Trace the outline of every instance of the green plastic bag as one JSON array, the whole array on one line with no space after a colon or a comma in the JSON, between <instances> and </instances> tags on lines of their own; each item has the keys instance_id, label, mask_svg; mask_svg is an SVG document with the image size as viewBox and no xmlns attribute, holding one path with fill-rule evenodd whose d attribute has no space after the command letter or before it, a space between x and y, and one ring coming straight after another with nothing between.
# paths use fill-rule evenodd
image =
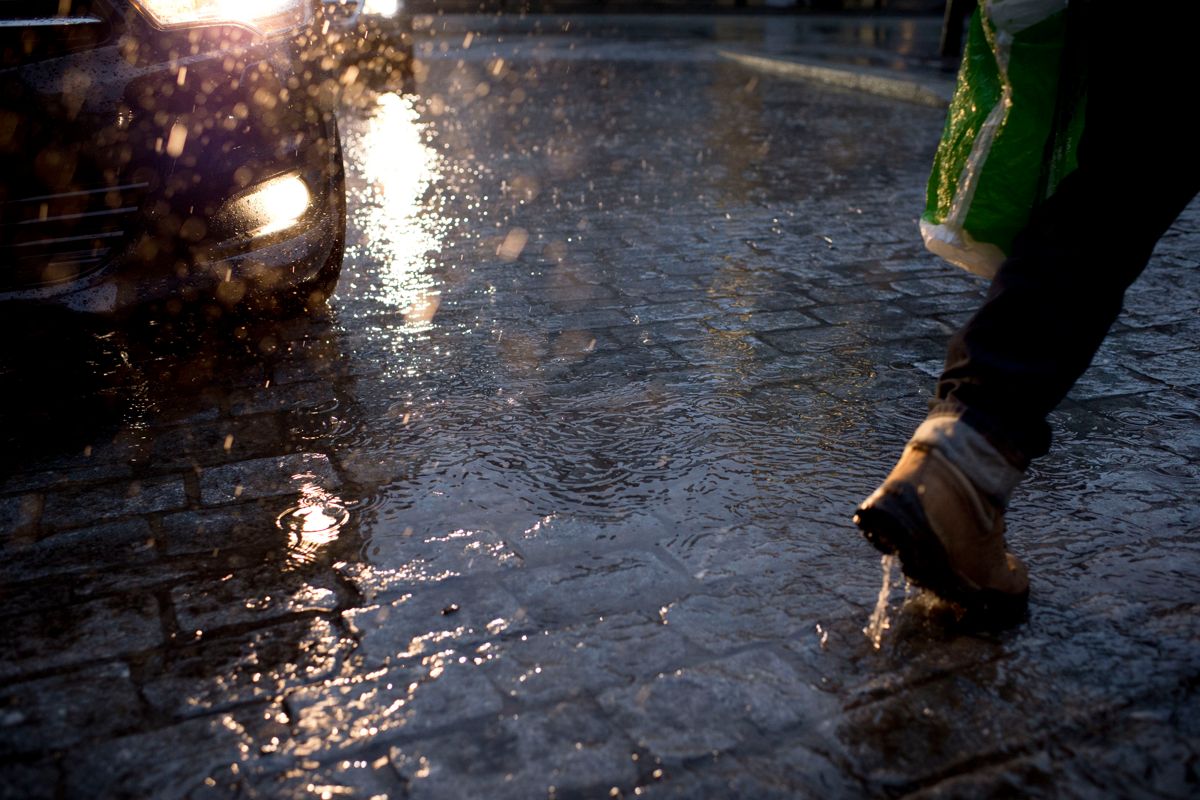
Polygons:
<instances>
[{"instance_id":1,"label":"green plastic bag","mask_svg":"<svg viewBox=\"0 0 1200 800\"><path fill-rule=\"evenodd\" d=\"M1033 207L1051 194L1061 178L1075 168L1077 144L1082 131L1083 111L1081 63L1067 43L1067 0L984 0L972 17L957 84L929 180L925 210L919 225L928 250L974 273L991 278L1011 248L1012 239L1025 224Z\"/></svg>"}]
</instances>

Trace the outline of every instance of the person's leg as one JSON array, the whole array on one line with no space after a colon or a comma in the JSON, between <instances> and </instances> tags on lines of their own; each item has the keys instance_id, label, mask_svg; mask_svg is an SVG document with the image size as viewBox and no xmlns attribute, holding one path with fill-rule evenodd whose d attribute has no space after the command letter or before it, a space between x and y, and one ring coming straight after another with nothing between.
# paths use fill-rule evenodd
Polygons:
<instances>
[{"instance_id":1,"label":"person's leg","mask_svg":"<svg viewBox=\"0 0 1200 800\"><path fill-rule=\"evenodd\" d=\"M1009 496L1030 460L1045 453L1051 441L1046 417L1085 370L1121 308L1124 292L1144 267L1157 240L1200 187L1200 152L1179 115L1195 69L1190 65L1189 20L1135 17L1126 5L1094 2L1089 8L1088 53L1089 87L1085 140L1081 143L1080 166L1034 214L998 273L982 307L954 337L929 416L884 484L860 506L854 519L868 539L884 552L898 552L907 575L949 599L991 610L1005 610L1023 605L1028 585L1022 564L1005 551L1003 515ZM1178 12L1195 18L1194 7Z\"/></svg>"},{"instance_id":2,"label":"person's leg","mask_svg":"<svg viewBox=\"0 0 1200 800\"><path fill-rule=\"evenodd\" d=\"M994 279L982 308L953 336L930 415L956 415L981 432L1019 468L1047 452L1051 440L1046 418L1086 369L1121 309L1124 292L1145 267L1154 245L1200 187L1200 168L1190 146L1175 149L1179 159L1157 165L1127 147L1160 147L1167 142L1108 135L1094 136L1089 130L1080 168L1065 179L1056 194L1037 210Z\"/></svg>"},{"instance_id":3,"label":"person's leg","mask_svg":"<svg viewBox=\"0 0 1200 800\"><path fill-rule=\"evenodd\" d=\"M1128 4L1100 0L1084 4L1082 18L1088 88L1085 131L1080 148L1078 169L1062 182L1053 196L1035 211L994 280L983 306L952 339L931 413L956 415L982 433L1021 469L1050 448L1050 433L1046 418L1085 370L1120 311L1125 291L1143 269L1156 242L1200 188L1200 155L1193 127L1184 120L1192 104L1196 68L1191 43L1200 15L1194 2L1153 13L1135 11Z\"/></svg>"}]
</instances>

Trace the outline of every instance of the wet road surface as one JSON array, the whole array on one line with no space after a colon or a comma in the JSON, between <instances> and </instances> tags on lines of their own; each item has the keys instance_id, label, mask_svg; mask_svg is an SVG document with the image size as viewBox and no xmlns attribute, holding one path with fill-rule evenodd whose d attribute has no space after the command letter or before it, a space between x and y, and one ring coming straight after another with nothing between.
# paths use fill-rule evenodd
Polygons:
<instances>
[{"instance_id":1,"label":"wet road surface","mask_svg":"<svg viewBox=\"0 0 1200 800\"><path fill-rule=\"evenodd\" d=\"M138 336L54 325L16 366L6 395L0 579L0 797L403 797L1196 796L1200 731L1195 713L1200 651L1198 522L1197 209L1190 209L1164 240L1108 345L1054 420L1058 450L1032 470L1010 513L1011 543L1034 573L1030 621L1012 632L969 632L928 598L896 589L878 650L863 633L881 583L878 555L853 532L849 512L885 473L923 412L948 334L981 298L982 284L923 253L916 231L925 174L942 122L938 110L762 76L717 57L714 41L792 53L796 31L769 40L761 23L678 20L622 25L451 18L420 30L415 94L369 74L348 82L341 119L350 194L347 264L328 317L283 323L211 321ZM868 42L880 61L932 50L927 28L888 27ZM821 46L862 48L864 32L831 27Z\"/></svg>"}]
</instances>

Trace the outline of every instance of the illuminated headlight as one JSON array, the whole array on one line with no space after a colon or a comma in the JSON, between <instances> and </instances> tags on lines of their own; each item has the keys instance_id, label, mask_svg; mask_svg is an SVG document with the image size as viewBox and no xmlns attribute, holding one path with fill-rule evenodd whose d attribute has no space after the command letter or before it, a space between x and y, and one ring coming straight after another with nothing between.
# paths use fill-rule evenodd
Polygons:
<instances>
[{"instance_id":1,"label":"illuminated headlight","mask_svg":"<svg viewBox=\"0 0 1200 800\"><path fill-rule=\"evenodd\" d=\"M257 186L245 194L228 202L217 215L217 219L226 226L252 238L280 231L292 226L308 211L311 201L310 192L303 180L294 173L273 178Z\"/></svg>"},{"instance_id":2,"label":"illuminated headlight","mask_svg":"<svg viewBox=\"0 0 1200 800\"><path fill-rule=\"evenodd\" d=\"M363 0L362 14L367 16L394 17L403 10L404 5L403 0Z\"/></svg>"},{"instance_id":3,"label":"illuminated headlight","mask_svg":"<svg viewBox=\"0 0 1200 800\"><path fill-rule=\"evenodd\" d=\"M276 33L298 26L307 20L310 8L306 0L133 0L134 4L159 28L173 28L228 24L246 27L265 35Z\"/></svg>"}]
</instances>

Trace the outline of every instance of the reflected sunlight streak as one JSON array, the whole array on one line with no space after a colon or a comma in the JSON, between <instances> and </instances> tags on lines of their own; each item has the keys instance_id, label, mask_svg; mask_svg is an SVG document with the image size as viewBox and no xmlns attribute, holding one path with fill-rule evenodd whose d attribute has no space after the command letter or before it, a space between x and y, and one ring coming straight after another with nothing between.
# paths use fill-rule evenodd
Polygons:
<instances>
[{"instance_id":1,"label":"reflected sunlight streak","mask_svg":"<svg viewBox=\"0 0 1200 800\"><path fill-rule=\"evenodd\" d=\"M277 526L288 534L288 553L290 562L297 566L312 562L322 548L337 540L340 531L350 517L342 499L311 482L306 482L300 489L299 503L280 514L276 520Z\"/></svg>"},{"instance_id":2,"label":"reflected sunlight streak","mask_svg":"<svg viewBox=\"0 0 1200 800\"><path fill-rule=\"evenodd\" d=\"M423 131L413 98L388 93L380 96L374 113L353 154L367 183L355 220L363 232L367 259L380 264L378 281L374 288L375 298L402 311L408 330L424 330L431 326L439 301L436 282L431 274L432 262L429 254L440 249L442 230L424 210L425 193L439 176L439 156L421 140Z\"/></svg>"}]
</instances>

